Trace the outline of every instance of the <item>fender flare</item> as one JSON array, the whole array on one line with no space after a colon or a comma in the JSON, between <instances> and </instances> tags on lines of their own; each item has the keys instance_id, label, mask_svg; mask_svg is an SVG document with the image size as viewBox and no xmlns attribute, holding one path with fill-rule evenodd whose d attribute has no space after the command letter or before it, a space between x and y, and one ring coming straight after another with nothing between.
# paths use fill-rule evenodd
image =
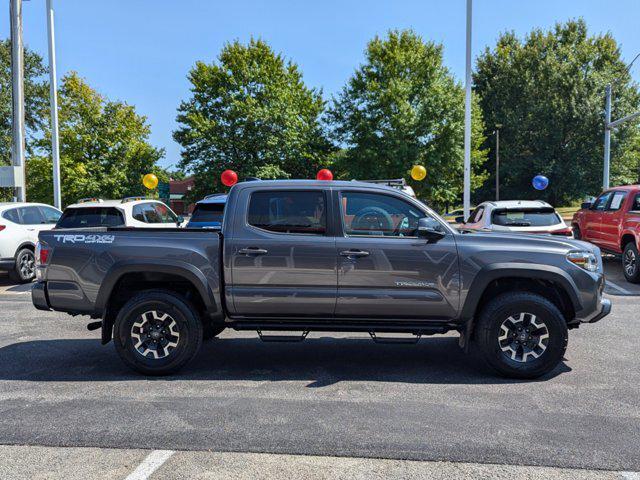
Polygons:
<instances>
[{"instance_id":1,"label":"fender flare","mask_svg":"<svg viewBox=\"0 0 640 480\"><path fill-rule=\"evenodd\" d=\"M559 284L567 294L575 311L580 311L583 307L578 295L578 290L572 278L564 271L558 267L547 265L539 265L527 263L495 263L482 268L476 275L470 286L461 311L460 319L464 324L464 337L461 343L466 350L473 331L474 322L476 310L484 292L490 283L501 278L519 278L547 280Z\"/></svg>"},{"instance_id":2,"label":"fender flare","mask_svg":"<svg viewBox=\"0 0 640 480\"><path fill-rule=\"evenodd\" d=\"M94 317L103 319L102 332L102 344L108 343L111 339L111 334L113 319L107 319L108 301L117 282L125 275L129 273L148 272L166 273L180 276L192 283L202 298L207 312L212 313L218 312L221 304L216 299L207 279L201 270L190 264L177 260L165 260L161 263L151 264L135 260L127 260L114 263L108 271L103 280L97 295L94 310Z\"/></svg>"}]
</instances>

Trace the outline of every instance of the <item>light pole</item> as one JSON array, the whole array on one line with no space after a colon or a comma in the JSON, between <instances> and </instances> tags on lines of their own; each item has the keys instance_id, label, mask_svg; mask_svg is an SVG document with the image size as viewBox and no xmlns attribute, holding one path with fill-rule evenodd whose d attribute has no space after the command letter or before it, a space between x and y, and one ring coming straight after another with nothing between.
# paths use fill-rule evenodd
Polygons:
<instances>
[{"instance_id":1,"label":"light pole","mask_svg":"<svg viewBox=\"0 0 640 480\"><path fill-rule=\"evenodd\" d=\"M25 141L24 88L24 62L22 32L22 0L11 0L10 5L11 35L11 59L12 83L12 163L15 168L14 181L14 196L17 201L22 202L26 201L26 192L24 178Z\"/></svg>"},{"instance_id":2,"label":"light pole","mask_svg":"<svg viewBox=\"0 0 640 480\"><path fill-rule=\"evenodd\" d=\"M472 0L467 0L466 7L466 64L465 87L465 104L464 127L464 159L463 202L464 218L467 219L470 214L470 195L471 173L471 77L471 55L472 33Z\"/></svg>"},{"instance_id":3,"label":"light pole","mask_svg":"<svg viewBox=\"0 0 640 480\"><path fill-rule=\"evenodd\" d=\"M54 205L61 210L60 166L59 147L58 116L57 89L55 45L54 19L53 0L47 0L46 4L47 12L48 40L49 65L50 81L50 98L51 120L51 131L52 153Z\"/></svg>"},{"instance_id":4,"label":"light pole","mask_svg":"<svg viewBox=\"0 0 640 480\"><path fill-rule=\"evenodd\" d=\"M499 199L499 178L500 158L499 154L500 144L500 130L503 125L501 124L496 124L496 129L494 132L496 136L496 194L496 201L500 200Z\"/></svg>"}]
</instances>

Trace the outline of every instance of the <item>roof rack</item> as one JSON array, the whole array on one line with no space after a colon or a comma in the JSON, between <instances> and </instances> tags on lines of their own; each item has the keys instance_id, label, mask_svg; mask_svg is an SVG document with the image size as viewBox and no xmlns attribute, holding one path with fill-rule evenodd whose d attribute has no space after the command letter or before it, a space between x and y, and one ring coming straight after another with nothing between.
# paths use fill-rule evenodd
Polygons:
<instances>
[{"instance_id":1,"label":"roof rack","mask_svg":"<svg viewBox=\"0 0 640 480\"><path fill-rule=\"evenodd\" d=\"M85 198L78 199L76 203L80 204L84 203L93 202L103 203L104 201L103 199L96 197L89 197Z\"/></svg>"},{"instance_id":2,"label":"roof rack","mask_svg":"<svg viewBox=\"0 0 640 480\"><path fill-rule=\"evenodd\" d=\"M368 180L359 180L366 183L382 184L393 187L402 187L407 186L407 182L403 177L398 179L390 179ZM354 179L353 181L358 181Z\"/></svg>"},{"instance_id":3,"label":"roof rack","mask_svg":"<svg viewBox=\"0 0 640 480\"><path fill-rule=\"evenodd\" d=\"M133 201L146 200L146 197L140 196L133 196L131 197L126 197L121 200L121 203L127 203Z\"/></svg>"}]
</instances>

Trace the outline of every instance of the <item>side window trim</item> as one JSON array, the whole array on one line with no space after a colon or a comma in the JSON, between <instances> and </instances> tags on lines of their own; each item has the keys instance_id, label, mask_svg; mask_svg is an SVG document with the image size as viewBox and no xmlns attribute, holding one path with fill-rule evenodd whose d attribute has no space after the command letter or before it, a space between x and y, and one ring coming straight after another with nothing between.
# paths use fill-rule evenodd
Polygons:
<instances>
[{"instance_id":1,"label":"side window trim","mask_svg":"<svg viewBox=\"0 0 640 480\"><path fill-rule=\"evenodd\" d=\"M287 236L297 235L322 237L333 236L332 230L330 226L331 222L330 217L332 210L330 206L330 190L319 188L311 188L307 189L301 188L273 188L271 189L266 189L250 191L247 196L246 207L243 217L242 224L244 228L251 229L265 234ZM279 193L277 192L316 193L321 193L323 197L325 210L325 233L310 233L296 232L292 233L286 232L278 232L261 228L249 223L249 217L252 195L259 193ZM226 217L229 215L223 215L223 222Z\"/></svg>"}]
</instances>

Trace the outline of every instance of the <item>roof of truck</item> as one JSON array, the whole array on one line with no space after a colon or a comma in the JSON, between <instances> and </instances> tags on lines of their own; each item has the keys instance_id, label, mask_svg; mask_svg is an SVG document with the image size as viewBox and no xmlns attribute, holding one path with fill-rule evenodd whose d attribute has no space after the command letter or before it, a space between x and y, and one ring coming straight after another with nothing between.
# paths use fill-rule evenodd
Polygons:
<instances>
[{"instance_id":1,"label":"roof of truck","mask_svg":"<svg viewBox=\"0 0 640 480\"><path fill-rule=\"evenodd\" d=\"M264 187L277 187L281 186L294 187L328 187L326 186L333 187L343 188L354 187L366 187L374 189L380 189L380 188L398 192L403 190L385 185L355 180L348 181L340 180L319 180L297 179L291 180L261 180L258 185L256 182L239 182L232 188L237 188L242 189L255 186Z\"/></svg>"}]
</instances>

